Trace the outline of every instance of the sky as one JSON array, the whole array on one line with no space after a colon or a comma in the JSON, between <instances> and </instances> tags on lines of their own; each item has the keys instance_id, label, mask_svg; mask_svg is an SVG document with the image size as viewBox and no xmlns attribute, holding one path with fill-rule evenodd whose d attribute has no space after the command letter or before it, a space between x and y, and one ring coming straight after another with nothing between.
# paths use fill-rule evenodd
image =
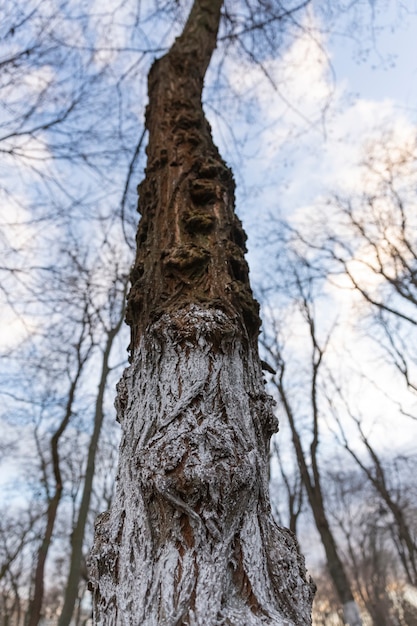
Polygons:
<instances>
[{"instance_id":1,"label":"sky","mask_svg":"<svg viewBox=\"0 0 417 626\"><path fill-rule=\"evenodd\" d=\"M265 80L265 73L237 58L231 59L225 65L227 79L235 94L245 96L245 111L238 98L229 99L222 116L214 118L208 105L207 110L220 151L234 170L237 182L237 209L249 236L249 261L253 283L260 281L266 261L262 254L262 241L268 216L281 214L293 219L312 210L323 192L334 188L352 190L359 182L358 163L365 140L375 132L381 124L388 123L394 130L394 135L401 143L414 133L417 120L417 56L415 52L417 37L417 2L409 0L402 3L391 0L383 4L385 11L376 13L375 32L371 31L368 23L362 25L362 31L330 37L322 32L317 16L313 13L308 17L314 33L299 37L281 57L265 60L265 66L273 81ZM6 315L0 327L0 340L12 345L22 333L22 325ZM109 31L116 40L124 34L113 24ZM409 13L398 11L400 3L409 7ZM143 114L142 101L138 107L138 117ZM19 248L21 234L12 243ZM26 232L24 236L30 241L33 234ZM18 218L26 219L22 208ZM26 204L23 196L20 204Z\"/></svg>"},{"instance_id":2,"label":"sky","mask_svg":"<svg viewBox=\"0 0 417 626\"><path fill-rule=\"evenodd\" d=\"M265 60L265 67L272 81L265 80L265 72L236 57L225 64L227 80L235 95L229 99L221 116L213 117L209 105L206 111L212 122L215 139L226 159L232 165L237 181L237 209L249 236L249 263L254 284L260 281L267 260L262 255L262 240L269 215L283 215L292 219L313 211L321 194L333 189L353 190L359 183L358 163L365 140L375 132L381 124L390 124L398 141L403 142L413 134L417 120L417 57L414 53L417 39L417 1L398 2L390 0L379 5L384 9L378 11L378 4L370 2L376 9L374 22L365 21L357 31L339 28L341 34L331 37L324 33L317 15L312 11L309 18L310 33L300 36L281 57ZM25 330L11 312L3 311L0 338L3 343L12 345ZM27 229L23 232L17 228L8 231L9 245L18 248L25 247L29 256L35 235ZM28 187L23 185L15 209L15 224L28 219L24 209ZM123 32L112 23L110 30L113 44L123 38ZM237 96L243 97L244 107ZM0 220L9 219L5 213Z\"/></svg>"},{"instance_id":3,"label":"sky","mask_svg":"<svg viewBox=\"0 0 417 626\"><path fill-rule=\"evenodd\" d=\"M387 98L394 99L398 104L399 109L403 109L415 117L416 113L417 91L417 65L415 58L417 18L415 13L417 9L417 4L414 0L403 4L409 5L409 13L401 12L398 7L401 3L389 2L390 11L382 19L383 30L375 35L374 45L370 46L369 53L363 62L357 58L356 42L347 38L342 41L335 41L331 47L332 53L332 59L338 80L347 82L350 90L361 98L380 100Z\"/></svg>"},{"instance_id":4,"label":"sky","mask_svg":"<svg viewBox=\"0 0 417 626\"><path fill-rule=\"evenodd\" d=\"M410 15L406 23L400 22L393 31L382 19L384 29L364 46L368 50L363 60L358 60L358 42L348 37L327 37L318 33L314 38L307 35L297 40L285 56L269 62L268 69L276 80L276 89L266 82L261 71L249 68L229 72L242 94L250 88L256 91L258 99L258 116L264 120L264 131L250 136L250 121L241 134L250 137L248 153L255 155L242 177L243 197L250 186L265 185L265 170L268 174L272 191L280 200L274 205L285 212L294 211L302 202L307 202L322 190L352 177L352 168L358 160L364 141L381 124L387 123L410 132L417 119L417 64L415 55L417 28L417 15ZM250 199L239 198L238 208L248 223L248 234L257 230L251 219L257 220L259 211L253 212ZM274 200L267 196L264 203L270 210ZM323 101L328 105L323 116Z\"/></svg>"},{"instance_id":5,"label":"sky","mask_svg":"<svg viewBox=\"0 0 417 626\"><path fill-rule=\"evenodd\" d=\"M212 118L210 108L206 108L220 151L231 165L237 179L237 210L244 223L249 239L249 264L256 281L258 269L263 267L259 241L263 237L262 226L269 214L292 216L303 210L310 210L321 194L334 190L353 191L360 182L359 164L367 141L379 136L383 128L390 127L400 146L414 136L417 119L417 62L415 53L417 34L417 2L409 2L410 13L405 14L396 9L396 2L387 2L390 12L376 15L375 33L369 32L369 24L364 28L367 38L362 43L344 34L331 37L322 33L316 15L309 16L315 33L299 37L280 58L265 60L265 66L275 85L265 79L264 71L238 58L226 64L229 83L235 94L234 100L227 102L223 116ZM243 115L238 103L240 95L249 106Z\"/></svg>"},{"instance_id":6,"label":"sky","mask_svg":"<svg viewBox=\"0 0 417 626\"><path fill-rule=\"evenodd\" d=\"M239 63L229 69L230 82L237 93L252 98L252 108L247 120L234 127L236 142L246 155L237 165L237 209L249 236L249 260L252 282L256 289L271 261L264 239L270 229L269 216L283 216L293 223L305 216L314 214L324 194L334 191L347 194L355 193L363 183L360 163L367 145L389 129L392 145L402 147L413 141L417 128L417 57L415 53L417 37L417 13L399 14L392 2L389 13L377 16L375 38L358 42L346 36L329 38L319 32L299 38L282 57L264 62L276 86L265 80L264 71ZM399 418L394 405L387 402L387 395L406 403L402 379L395 377L367 337L359 334L355 326L355 316L360 314L360 308L348 292L338 289L331 294L341 324L335 336L332 359L336 367L342 355L347 366L355 347L365 372L378 386L364 386L359 378L352 382L352 394L367 420L368 431L385 454L399 448L408 453L415 453L416 423L406 418ZM232 144L226 130L214 123L214 135L220 138L220 151L233 161L237 155L226 153ZM321 309L322 319L331 320L336 313L328 304ZM302 358L304 337L300 330L297 340ZM408 406L415 412L417 403L407 397ZM318 26L315 16L311 16L312 24ZM252 123L262 121L261 129ZM392 428L393 415L397 426ZM323 101L326 105L323 116Z\"/></svg>"}]
</instances>

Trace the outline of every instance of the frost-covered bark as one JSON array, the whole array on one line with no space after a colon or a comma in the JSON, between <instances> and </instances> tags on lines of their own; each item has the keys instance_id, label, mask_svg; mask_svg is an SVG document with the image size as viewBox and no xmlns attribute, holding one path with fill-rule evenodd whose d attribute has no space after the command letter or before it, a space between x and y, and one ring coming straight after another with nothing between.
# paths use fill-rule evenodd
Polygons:
<instances>
[{"instance_id":1,"label":"frost-covered bark","mask_svg":"<svg viewBox=\"0 0 417 626\"><path fill-rule=\"evenodd\" d=\"M362 620L359 612L357 603L353 600L350 601L343 604L343 615L344 623L350 626L362 626Z\"/></svg>"},{"instance_id":2,"label":"frost-covered bark","mask_svg":"<svg viewBox=\"0 0 417 626\"><path fill-rule=\"evenodd\" d=\"M166 56L155 63L150 73L147 124L149 132L148 161L145 180L140 187L139 209L142 214L127 317L131 330L131 363L118 386L117 410L123 433L116 490L112 508L98 519L91 565L96 625L198 626L274 624L284 626L309 625L313 585L306 581L304 564L291 533L274 525L268 499L267 460L270 436L276 428L269 397L265 393L257 346L259 326L258 307L251 294L245 258L245 235L234 211L234 185L232 176L216 150L200 104L203 78L216 42L221 0L196 0L183 33Z\"/></svg>"},{"instance_id":3,"label":"frost-covered bark","mask_svg":"<svg viewBox=\"0 0 417 626\"><path fill-rule=\"evenodd\" d=\"M303 565L290 532L277 528L270 515L266 477L266 454L272 423L270 401L264 391L258 358L249 353L234 324L223 311L191 305L173 315L165 314L151 326L135 352L134 361L119 384L118 407L124 431L116 496L111 513L103 515L98 523L95 551L98 601L96 605L96 624L192 624L204 626L222 624L309 624L310 589L305 581Z\"/></svg>"}]
</instances>

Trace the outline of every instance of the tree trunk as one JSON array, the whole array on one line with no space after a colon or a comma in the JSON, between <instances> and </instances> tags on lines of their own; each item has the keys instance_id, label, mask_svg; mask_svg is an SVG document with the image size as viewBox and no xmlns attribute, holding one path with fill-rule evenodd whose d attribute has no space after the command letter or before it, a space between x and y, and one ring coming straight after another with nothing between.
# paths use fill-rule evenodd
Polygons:
<instances>
[{"instance_id":1,"label":"tree trunk","mask_svg":"<svg viewBox=\"0 0 417 626\"><path fill-rule=\"evenodd\" d=\"M118 386L117 409L123 432L116 490L111 510L99 517L91 560L95 624L109 625L139 624L146 626L273 624L309 625L313 585L306 581L304 564L291 533L274 525L268 500L267 457L270 436L276 427L269 398L266 394L257 349L259 325L258 306L252 297L244 255L246 238L234 211L234 185L232 175L218 154L200 104L204 76L216 43L222 0L196 0L181 37L177 39L169 53L155 63L150 72L147 126L149 132L148 163L145 180L140 187L139 209L142 214L137 240L137 256L132 275L127 318L131 328L131 363Z\"/></svg>"},{"instance_id":2,"label":"tree trunk","mask_svg":"<svg viewBox=\"0 0 417 626\"><path fill-rule=\"evenodd\" d=\"M118 334L123 323L124 309L123 305L119 320L114 327L108 331L106 342L102 358L102 367L95 407L94 426L89 446L82 496L76 524L73 530L71 540L71 551L70 566L65 591L63 607L58 622L58 626L70 626L78 593L83 560L83 547L85 532L90 505L95 471L95 465L99 441L105 414L104 409L104 398L108 376L110 371L109 360L114 341Z\"/></svg>"},{"instance_id":3,"label":"tree trunk","mask_svg":"<svg viewBox=\"0 0 417 626\"><path fill-rule=\"evenodd\" d=\"M35 572L33 597L30 603L30 613L28 626L37 626L41 620L44 597L44 592L45 566L47 558L52 541L58 509L61 500L63 489L63 482L61 472L61 461L59 453L59 446L60 440L66 429L71 419L76 390L85 361L80 359L78 365L78 369L72 382L71 383L64 415L58 428L51 438L50 444L52 464L52 468L55 484L54 492L52 496L48 498L48 505L46 513L46 525L41 544L38 551ZM82 336L77 348L80 349ZM81 333L84 334L84 328ZM47 479L45 476L45 483Z\"/></svg>"},{"instance_id":4,"label":"tree trunk","mask_svg":"<svg viewBox=\"0 0 417 626\"><path fill-rule=\"evenodd\" d=\"M317 459L318 437L318 431L315 425L315 434L311 448L311 470L309 470L299 434L296 427L295 418L284 387L284 370L281 366L281 371L278 377L274 381L287 416L292 435L293 444L302 481L305 487L316 526L325 551L327 567L342 607L344 623L349 626L362 626L362 621L357 603L354 598L350 583L343 563L339 555L333 532L329 524L324 504L321 480ZM313 402L314 423L317 424L318 414L316 401ZM315 380L313 380L313 395L315 392Z\"/></svg>"}]
</instances>

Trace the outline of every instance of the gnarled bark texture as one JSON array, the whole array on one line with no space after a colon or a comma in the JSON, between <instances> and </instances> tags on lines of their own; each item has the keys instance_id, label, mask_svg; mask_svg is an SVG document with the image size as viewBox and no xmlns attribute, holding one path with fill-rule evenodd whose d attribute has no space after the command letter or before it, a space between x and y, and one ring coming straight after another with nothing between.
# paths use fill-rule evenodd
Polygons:
<instances>
[{"instance_id":1,"label":"gnarled bark texture","mask_svg":"<svg viewBox=\"0 0 417 626\"><path fill-rule=\"evenodd\" d=\"M127 319L131 327L131 363L118 386L117 412L123 430L116 492L112 508L98 519L91 563L96 625L200 626L273 624L291 626L309 625L313 585L306 580L303 562L291 533L276 526L270 514L267 479L267 454L270 436L276 428L269 397L265 393L257 346L259 326L258 308L250 290L245 253L245 235L234 211L234 185L232 175L213 144L210 129L202 111L201 96L204 76L216 43L222 0L196 0L182 36L178 38L169 53L154 64L149 77L149 105L146 117L149 136L147 176L140 187L139 209L142 215L137 238L137 257L132 274Z\"/></svg>"}]
</instances>

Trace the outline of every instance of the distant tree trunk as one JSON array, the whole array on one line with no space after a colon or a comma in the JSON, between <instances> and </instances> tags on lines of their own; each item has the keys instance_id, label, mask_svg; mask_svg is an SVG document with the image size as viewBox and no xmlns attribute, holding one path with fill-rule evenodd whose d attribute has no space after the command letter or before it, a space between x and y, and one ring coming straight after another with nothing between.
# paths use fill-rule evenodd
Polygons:
<instances>
[{"instance_id":1,"label":"distant tree trunk","mask_svg":"<svg viewBox=\"0 0 417 626\"><path fill-rule=\"evenodd\" d=\"M51 461L54 480L54 491L48 498L48 504L46 512L46 524L43 537L37 555L34 580L34 590L30 606L28 626L37 626L41 620L44 597L45 575L45 567L54 532L58 510L63 491L63 480L61 472L61 460L59 452L60 440L68 426L72 415L76 391L79 380L90 350L83 355L82 349L86 328L83 324L80 337L75 347L77 352L77 369L71 382L63 417L57 429L52 436L50 440ZM48 492L47 483L47 476L45 476L45 486Z\"/></svg>"},{"instance_id":2,"label":"distant tree trunk","mask_svg":"<svg viewBox=\"0 0 417 626\"><path fill-rule=\"evenodd\" d=\"M277 367L280 371L273 381L277 389L291 429L293 443L302 481L305 487L317 530L319 534L325 551L327 567L332 581L343 609L343 622L349 626L362 626L362 621L357 603L354 598L350 582L343 563L339 555L335 538L329 523L324 502L322 484L318 463L317 453L319 440L318 429L318 423L319 419L317 397L317 376L323 354L315 341L315 345L319 355L314 362L311 393L312 398L313 428L313 439L310 445L310 466L309 468L302 444L300 435L297 429L295 417L287 395L284 383L285 364L278 359ZM314 324L311 328L313 333Z\"/></svg>"},{"instance_id":3,"label":"distant tree trunk","mask_svg":"<svg viewBox=\"0 0 417 626\"><path fill-rule=\"evenodd\" d=\"M149 103L146 122L149 132L148 163L145 180L140 187L139 209L142 215L137 237L137 256L132 275L127 318L131 328L131 363L118 386L117 409L123 432L116 491L111 510L99 516L91 562L95 625L196 625L309 625L313 587L306 579L304 565L291 532L278 528L272 519L268 497L267 462L270 435L276 428L269 397L265 392L257 346L259 326L258 306L252 297L244 255L246 238L234 210L234 182L230 171L219 156L201 106L203 79L215 47L222 0L196 0L183 32L167 55L154 63L149 76Z\"/></svg>"},{"instance_id":4,"label":"distant tree trunk","mask_svg":"<svg viewBox=\"0 0 417 626\"><path fill-rule=\"evenodd\" d=\"M65 591L63 607L58 622L58 626L69 626L73 616L75 604L78 596L80 579L83 561L83 547L88 514L90 510L91 497L95 470L95 465L99 441L105 414L104 409L104 398L108 377L110 370L109 360L114 341L120 331L123 321L125 308L123 304L120 316L114 327L108 330L106 342L103 353L101 373L95 407L94 426L88 449L87 462L80 506L76 523L71 536L71 551L70 566Z\"/></svg>"}]
</instances>

